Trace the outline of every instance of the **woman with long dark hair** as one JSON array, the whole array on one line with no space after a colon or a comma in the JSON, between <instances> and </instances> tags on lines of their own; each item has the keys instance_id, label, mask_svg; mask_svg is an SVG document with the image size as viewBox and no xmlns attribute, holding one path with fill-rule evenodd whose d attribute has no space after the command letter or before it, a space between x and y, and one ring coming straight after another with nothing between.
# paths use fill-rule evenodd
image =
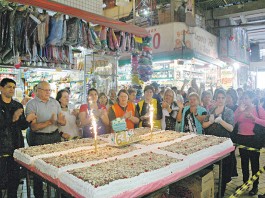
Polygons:
<instances>
[{"instance_id":1,"label":"woman with long dark hair","mask_svg":"<svg viewBox=\"0 0 265 198\"><path fill-rule=\"evenodd\" d=\"M217 90L215 95L216 107L210 111L208 116L206 117L204 122L203 123L203 127L206 135L213 135L219 137L230 137L230 134L233 130L234 120L234 116L233 111L225 106L226 94L224 90L220 89L221 90ZM229 156L223 159L222 174L222 183L221 196L223 197L225 192L226 186L227 183L231 181L233 163L232 158L232 154L229 155Z\"/></svg>"},{"instance_id":2,"label":"woman with long dark hair","mask_svg":"<svg viewBox=\"0 0 265 198\"><path fill-rule=\"evenodd\" d=\"M62 113L65 117L66 121L66 125L64 126L59 126L59 129L58 129L61 135L61 137L65 139L66 140L68 140L74 137L78 137L81 136L79 129L80 122L78 116L79 111L76 109L70 110L68 106L69 104L69 91L66 89L62 89L64 90L61 90L57 93L56 100L60 103L62 111Z\"/></svg>"},{"instance_id":3,"label":"woman with long dark hair","mask_svg":"<svg viewBox=\"0 0 265 198\"><path fill-rule=\"evenodd\" d=\"M235 123L238 123L238 131L237 140L238 144L258 149L262 147L258 145L258 141L255 135L254 131L255 123L260 125L265 126L265 110L260 106L255 106L254 103L255 97L255 93L251 91L245 91L242 96L242 101L240 105L235 112ZM241 159L241 163L243 178L243 184L249 180L249 161L251 165L252 175L256 174L259 170L260 165L259 162L260 154L259 152L242 149L240 147L239 151ZM249 195L253 196L253 195L257 194L258 190L259 178L253 183L253 187L251 191L249 191Z\"/></svg>"},{"instance_id":4,"label":"woman with long dark hair","mask_svg":"<svg viewBox=\"0 0 265 198\"><path fill-rule=\"evenodd\" d=\"M92 88L88 90L87 104L82 104L80 108L79 116L81 123L82 128L83 126L83 137L94 137L94 136L92 128L93 127L92 122L94 118L96 120L97 128L97 134L99 135L103 134L108 133L108 131L109 121L106 107L99 104L98 101L98 92L96 89Z\"/></svg>"}]
</instances>

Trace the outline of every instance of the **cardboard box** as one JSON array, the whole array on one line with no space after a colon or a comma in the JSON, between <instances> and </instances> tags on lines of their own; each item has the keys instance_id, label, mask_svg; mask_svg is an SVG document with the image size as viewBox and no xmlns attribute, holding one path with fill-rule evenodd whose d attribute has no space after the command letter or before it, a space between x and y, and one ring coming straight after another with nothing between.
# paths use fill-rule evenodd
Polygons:
<instances>
[{"instance_id":1,"label":"cardboard box","mask_svg":"<svg viewBox=\"0 0 265 198\"><path fill-rule=\"evenodd\" d=\"M205 169L196 174L191 176L169 186L169 194L174 195L177 197L181 194L192 194L194 198L214 198L214 178L213 171ZM181 192L177 190L181 188ZM189 191L187 192L182 192L184 191Z\"/></svg>"}]
</instances>

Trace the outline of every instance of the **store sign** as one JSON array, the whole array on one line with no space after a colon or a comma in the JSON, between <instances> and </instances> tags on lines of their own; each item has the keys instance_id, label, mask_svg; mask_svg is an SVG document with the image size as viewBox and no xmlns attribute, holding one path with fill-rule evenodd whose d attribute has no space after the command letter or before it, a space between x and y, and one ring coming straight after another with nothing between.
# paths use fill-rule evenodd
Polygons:
<instances>
[{"instance_id":1,"label":"store sign","mask_svg":"<svg viewBox=\"0 0 265 198\"><path fill-rule=\"evenodd\" d=\"M223 87L223 88L227 89L232 87L233 85L234 76L233 69L222 69L221 72L221 83Z\"/></svg>"},{"instance_id":2,"label":"store sign","mask_svg":"<svg viewBox=\"0 0 265 198\"><path fill-rule=\"evenodd\" d=\"M156 53L168 51L173 51L174 49L174 43L172 42L173 36L173 28L172 24L162 24L164 25L154 26L146 29L152 35L152 39L153 53Z\"/></svg>"},{"instance_id":3,"label":"store sign","mask_svg":"<svg viewBox=\"0 0 265 198\"><path fill-rule=\"evenodd\" d=\"M205 55L209 56L213 58L218 58L217 38L217 37L213 35L205 30L201 28L195 27L193 31L192 37L193 39L192 43L193 45L193 50L202 54Z\"/></svg>"},{"instance_id":4,"label":"store sign","mask_svg":"<svg viewBox=\"0 0 265 198\"><path fill-rule=\"evenodd\" d=\"M163 25L155 26L147 28L148 32L152 35L153 53L157 53L177 50L181 50L183 46L184 47L191 49L201 54L209 56L213 58L218 58L217 43L217 37L216 37L205 30L201 28L195 27L196 28L188 27L185 23L177 22L174 23L164 24Z\"/></svg>"}]
</instances>

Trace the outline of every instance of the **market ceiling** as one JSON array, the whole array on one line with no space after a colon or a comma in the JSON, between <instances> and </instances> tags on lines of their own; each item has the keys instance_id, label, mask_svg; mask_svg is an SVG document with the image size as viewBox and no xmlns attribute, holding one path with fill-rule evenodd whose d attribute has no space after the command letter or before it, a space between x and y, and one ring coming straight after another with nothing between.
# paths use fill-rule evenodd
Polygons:
<instances>
[{"instance_id":1,"label":"market ceiling","mask_svg":"<svg viewBox=\"0 0 265 198\"><path fill-rule=\"evenodd\" d=\"M99 15L82 10L68 6L48 0L9 0L10 2L14 2L22 4L27 5L35 6L43 9L58 12L72 16L82 19L88 22L93 22L91 23L97 24L108 27L125 32L131 33L137 36L141 37L145 37L149 35L149 34L146 29L133 25L122 22Z\"/></svg>"}]
</instances>

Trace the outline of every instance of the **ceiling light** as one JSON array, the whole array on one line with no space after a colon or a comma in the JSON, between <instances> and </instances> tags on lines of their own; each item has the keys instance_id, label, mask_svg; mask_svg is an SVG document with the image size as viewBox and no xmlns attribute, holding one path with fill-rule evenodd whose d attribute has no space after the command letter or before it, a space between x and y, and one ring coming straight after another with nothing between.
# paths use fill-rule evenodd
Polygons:
<instances>
[{"instance_id":1,"label":"ceiling light","mask_svg":"<svg viewBox=\"0 0 265 198\"><path fill-rule=\"evenodd\" d=\"M151 13L151 9L150 8L145 1L146 0L144 0L141 2L141 7L138 9L138 13L140 17L148 17Z\"/></svg>"},{"instance_id":2,"label":"ceiling light","mask_svg":"<svg viewBox=\"0 0 265 198\"><path fill-rule=\"evenodd\" d=\"M233 66L235 70L238 70L240 66L238 63L234 63Z\"/></svg>"}]
</instances>

